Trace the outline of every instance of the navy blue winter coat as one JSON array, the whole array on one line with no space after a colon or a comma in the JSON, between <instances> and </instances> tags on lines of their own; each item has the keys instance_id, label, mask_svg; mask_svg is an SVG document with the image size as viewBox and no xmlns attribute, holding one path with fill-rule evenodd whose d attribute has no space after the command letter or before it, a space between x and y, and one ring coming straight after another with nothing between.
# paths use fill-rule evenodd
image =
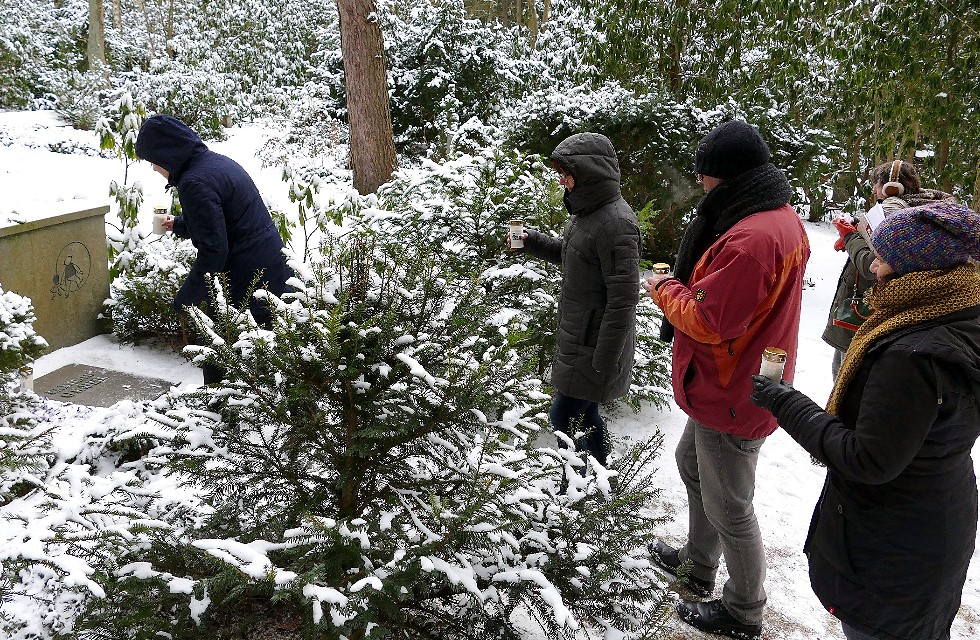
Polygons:
<instances>
[{"instance_id":1,"label":"navy blue winter coat","mask_svg":"<svg viewBox=\"0 0 980 640\"><path fill-rule=\"evenodd\" d=\"M156 115L147 119L140 130L136 144L137 156L169 171L169 186L176 186L183 215L175 219L173 230L176 236L190 239L199 252L186 280L175 297L174 305L177 309L210 301L206 274L227 273L229 301L238 307L245 302L256 274L262 273L259 287L278 295L286 290L286 280L292 275L282 254L283 242L253 180L236 161L210 150L190 127L172 116ZM264 322L270 318L269 310L258 301L250 300L250 308L257 321Z\"/></svg>"}]
</instances>

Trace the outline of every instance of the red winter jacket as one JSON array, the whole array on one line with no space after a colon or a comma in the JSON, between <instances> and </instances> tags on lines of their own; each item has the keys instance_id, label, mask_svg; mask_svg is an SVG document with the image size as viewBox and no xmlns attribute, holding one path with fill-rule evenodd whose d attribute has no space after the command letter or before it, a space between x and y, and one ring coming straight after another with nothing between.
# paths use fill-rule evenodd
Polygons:
<instances>
[{"instance_id":1,"label":"red winter jacket","mask_svg":"<svg viewBox=\"0 0 980 640\"><path fill-rule=\"evenodd\" d=\"M678 280L664 281L654 293L654 299L676 330L673 347L672 380L675 401L687 414L705 426L746 439L754 439L770 435L777 427L774 415L750 403L751 376L759 372L762 352L768 346L780 347L788 353L783 378L792 383L795 368L804 272L810 253L808 239L799 217L789 204L776 209L757 213L742 219L715 241L697 263L687 285Z\"/></svg>"}]
</instances>

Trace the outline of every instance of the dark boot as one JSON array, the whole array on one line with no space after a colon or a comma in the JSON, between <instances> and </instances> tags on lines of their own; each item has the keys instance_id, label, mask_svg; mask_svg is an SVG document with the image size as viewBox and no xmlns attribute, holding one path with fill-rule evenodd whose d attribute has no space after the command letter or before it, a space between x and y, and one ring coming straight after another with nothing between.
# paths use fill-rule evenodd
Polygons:
<instances>
[{"instance_id":1,"label":"dark boot","mask_svg":"<svg viewBox=\"0 0 980 640\"><path fill-rule=\"evenodd\" d=\"M677 605L677 611L680 618L686 623L704 632L734 638L738 640L761 640L761 625L755 625L739 622L727 609L721 599L702 602L695 602L683 600Z\"/></svg>"},{"instance_id":2,"label":"dark boot","mask_svg":"<svg viewBox=\"0 0 980 640\"><path fill-rule=\"evenodd\" d=\"M612 446L611 438L606 424L601 421L585 438L585 448L602 466L607 467L608 457L611 452Z\"/></svg>"},{"instance_id":3,"label":"dark boot","mask_svg":"<svg viewBox=\"0 0 980 640\"><path fill-rule=\"evenodd\" d=\"M708 597L714 592L714 581L697 578L686 572L678 572L683 563L679 557L679 550L659 541L649 544L649 550L653 563L669 574L680 579L689 591L696 596L702 598Z\"/></svg>"}]
</instances>

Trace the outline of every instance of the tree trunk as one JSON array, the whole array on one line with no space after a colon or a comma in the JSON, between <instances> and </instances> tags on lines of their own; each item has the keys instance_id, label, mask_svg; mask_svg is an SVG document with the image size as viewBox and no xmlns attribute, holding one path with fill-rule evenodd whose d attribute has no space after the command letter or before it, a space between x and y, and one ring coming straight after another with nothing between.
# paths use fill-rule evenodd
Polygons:
<instances>
[{"instance_id":1,"label":"tree trunk","mask_svg":"<svg viewBox=\"0 0 980 640\"><path fill-rule=\"evenodd\" d=\"M87 48L88 69L100 71L107 76L105 49L105 27L104 0L89 0L89 28Z\"/></svg>"},{"instance_id":2,"label":"tree trunk","mask_svg":"<svg viewBox=\"0 0 980 640\"><path fill-rule=\"evenodd\" d=\"M175 0L169 0L167 10L166 35L165 33L166 43L165 47L168 57L172 59L174 56L173 46L175 17Z\"/></svg>"},{"instance_id":3,"label":"tree trunk","mask_svg":"<svg viewBox=\"0 0 980 640\"><path fill-rule=\"evenodd\" d=\"M355 188L362 194L372 193L390 178L397 161L394 146L382 36L379 24L374 0L337 0L339 17L350 135L350 152Z\"/></svg>"},{"instance_id":4,"label":"tree trunk","mask_svg":"<svg viewBox=\"0 0 980 640\"><path fill-rule=\"evenodd\" d=\"M122 15L121 0L112 0L112 21L113 27L117 32L121 30L122 26Z\"/></svg>"},{"instance_id":5,"label":"tree trunk","mask_svg":"<svg viewBox=\"0 0 980 640\"><path fill-rule=\"evenodd\" d=\"M838 172L834 178L832 199L834 206L838 206L853 196L855 187L859 181L858 176L860 169L861 150L863 145L862 136L856 131L851 130L848 134L851 143L846 145L847 151L846 158L848 169Z\"/></svg>"},{"instance_id":6,"label":"tree trunk","mask_svg":"<svg viewBox=\"0 0 980 640\"><path fill-rule=\"evenodd\" d=\"M504 26L509 26L514 23L513 18L513 0L500 0L496 3L497 11L497 17Z\"/></svg>"},{"instance_id":7,"label":"tree trunk","mask_svg":"<svg viewBox=\"0 0 980 640\"><path fill-rule=\"evenodd\" d=\"M156 58L155 43L157 37L152 24L146 2L148 0L139 0L140 7L142 12L147 36L146 39L148 50L148 60L151 61Z\"/></svg>"},{"instance_id":8,"label":"tree trunk","mask_svg":"<svg viewBox=\"0 0 980 640\"><path fill-rule=\"evenodd\" d=\"M943 136L936 146L938 151L936 155L936 160L935 173L939 178L939 188L944 191L948 192L952 192L953 188L953 182L949 174L949 160L952 142L944 130Z\"/></svg>"},{"instance_id":9,"label":"tree trunk","mask_svg":"<svg viewBox=\"0 0 980 640\"><path fill-rule=\"evenodd\" d=\"M528 3L528 13L527 24L529 31L529 36L530 46L533 50L536 47L539 29L539 24L537 10L537 3L533 0Z\"/></svg>"}]
</instances>

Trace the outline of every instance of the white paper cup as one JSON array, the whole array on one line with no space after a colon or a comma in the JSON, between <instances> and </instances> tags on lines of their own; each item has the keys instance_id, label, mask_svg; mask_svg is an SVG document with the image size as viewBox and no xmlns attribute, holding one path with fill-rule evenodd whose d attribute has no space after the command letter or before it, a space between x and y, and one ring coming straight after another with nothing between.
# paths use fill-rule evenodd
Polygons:
<instances>
[{"instance_id":1,"label":"white paper cup","mask_svg":"<svg viewBox=\"0 0 980 640\"><path fill-rule=\"evenodd\" d=\"M164 227L164 223L173 219L172 215L166 214L159 214L155 213L153 216L153 223L152 230L154 234L161 235L165 234L168 230Z\"/></svg>"},{"instance_id":2,"label":"white paper cup","mask_svg":"<svg viewBox=\"0 0 980 640\"><path fill-rule=\"evenodd\" d=\"M524 247L522 236L524 232L523 227L523 220L513 220L509 221L510 245L512 249Z\"/></svg>"}]
</instances>

